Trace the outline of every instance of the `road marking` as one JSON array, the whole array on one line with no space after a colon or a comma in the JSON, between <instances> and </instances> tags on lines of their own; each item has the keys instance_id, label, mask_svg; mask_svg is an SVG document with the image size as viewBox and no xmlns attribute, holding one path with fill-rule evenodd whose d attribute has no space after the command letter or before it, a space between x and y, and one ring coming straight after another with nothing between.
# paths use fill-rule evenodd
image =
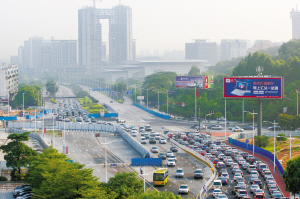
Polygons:
<instances>
[{"instance_id":1,"label":"road marking","mask_svg":"<svg viewBox=\"0 0 300 199\"><path fill-rule=\"evenodd\" d=\"M93 164L91 161L89 162L92 164Z\"/></svg>"},{"instance_id":2,"label":"road marking","mask_svg":"<svg viewBox=\"0 0 300 199\"><path fill-rule=\"evenodd\" d=\"M114 168L113 168L116 173L118 171Z\"/></svg>"},{"instance_id":3,"label":"road marking","mask_svg":"<svg viewBox=\"0 0 300 199\"><path fill-rule=\"evenodd\" d=\"M81 152L80 148L79 151Z\"/></svg>"},{"instance_id":4,"label":"road marking","mask_svg":"<svg viewBox=\"0 0 300 199\"><path fill-rule=\"evenodd\" d=\"M84 157L86 157L87 158L85 154Z\"/></svg>"},{"instance_id":5,"label":"road marking","mask_svg":"<svg viewBox=\"0 0 300 199\"><path fill-rule=\"evenodd\" d=\"M87 148L86 151L88 151Z\"/></svg>"},{"instance_id":6,"label":"road marking","mask_svg":"<svg viewBox=\"0 0 300 199\"><path fill-rule=\"evenodd\" d=\"M75 152L74 149L73 152Z\"/></svg>"},{"instance_id":7,"label":"road marking","mask_svg":"<svg viewBox=\"0 0 300 199\"><path fill-rule=\"evenodd\" d=\"M100 173L99 169L96 170Z\"/></svg>"}]
</instances>

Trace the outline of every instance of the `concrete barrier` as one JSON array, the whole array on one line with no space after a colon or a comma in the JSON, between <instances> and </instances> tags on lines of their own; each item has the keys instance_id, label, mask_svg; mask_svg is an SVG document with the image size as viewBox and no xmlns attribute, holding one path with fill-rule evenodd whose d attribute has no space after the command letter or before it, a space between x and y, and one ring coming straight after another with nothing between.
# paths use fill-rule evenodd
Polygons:
<instances>
[{"instance_id":1,"label":"concrete barrier","mask_svg":"<svg viewBox=\"0 0 300 199\"><path fill-rule=\"evenodd\" d=\"M149 109L140 105L136 103L134 103L134 107L135 106L147 112L163 119L167 119L168 120L170 119L169 115L162 114Z\"/></svg>"}]
</instances>

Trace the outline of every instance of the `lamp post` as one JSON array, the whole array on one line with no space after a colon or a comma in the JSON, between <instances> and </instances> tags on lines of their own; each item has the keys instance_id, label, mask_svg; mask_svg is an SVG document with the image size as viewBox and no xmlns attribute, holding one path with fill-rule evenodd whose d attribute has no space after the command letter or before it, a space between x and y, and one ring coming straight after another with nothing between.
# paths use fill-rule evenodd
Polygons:
<instances>
[{"instance_id":1,"label":"lamp post","mask_svg":"<svg viewBox=\"0 0 300 199\"><path fill-rule=\"evenodd\" d=\"M274 161L273 159L274 165L274 176L275 174L275 162L276 152L275 154L276 150L275 152L276 144L275 145L276 137L275 139L276 135L276 132L275 134L276 129L276 125L279 123L275 123L275 118L273 123L268 121L264 121L264 122L268 122L274 125L273 129L274 127ZM280 137L282 136L277 136Z\"/></svg>"},{"instance_id":2,"label":"lamp post","mask_svg":"<svg viewBox=\"0 0 300 199\"><path fill-rule=\"evenodd\" d=\"M106 184L108 182L107 171L107 151L105 146L105 161L106 175ZM100 143L106 145L107 145L114 142L119 141L124 141L122 140L116 140L106 143L106 139L105 138L105 143Z\"/></svg>"},{"instance_id":3,"label":"lamp post","mask_svg":"<svg viewBox=\"0 0 300 199\"><path fill-rule=\"evenodd\" d=\"M252 113L248 111L244 111L244 112L248 112L253 115L253 157L254 155L255 141L254 136L254 115L258 113L254 113L254 109Z\"/></svg>"},{"instance_id":4,"label":"lamp post","mask_svg":"<svg viewBox=\"0 0 300 199\"><path fill-rule=\"evenodd\" d=\"M297 97L297 116L298 114L298 95L299 91L297 90L296 89Z\"/></svg>"},{"instance_id":5,"label":"lamp post","mask_svg":"<svg viewBox=\"0 0 300 199\"><path fill-rule=\"evenodd\" d=\"M215 114L213 111L210 113L205 115L205 134L206 132L206 116L207 116ZM200 126L199 127L200 129Z\"/></svg>"},{"instance_id":6,"label":"lamp post","mask_svg":"<svg viewBox=\"0 0 300 199\"><path fill-rule=\"evenodd\" d=\"M10 107L9 109L10 103L9 105L10 92L8 90L8 118L10 113Z\"/></svg>"},{"instance_id":7,"label":"lamp post","mask_svg":"<svg viewBox=\"0 0 300 199\"><path fill-rule=\"evenodd\" d=\"M24 96L25 92L21 93L23 94L23 130L25 128L24 125L24 119L25 121L24 114L25 116L24 109Z\"/></svg>"},{"instance_id":8,"label":"lamp post","mask_svg":"<svg viewBox=\"0 0 300 199\"><path fill-rule=\"evenodd\" d=\"M148 90L149 90L151 89L146 89L147 91L147 110L148 108Z\"/></svg>"},{"instance_id":9,"label":"lamp post","mask_svg":"<svg viewBox=\"0 0 300 199\"><path fill-rule=\"evenodd\" d=\"M196 90L197 90L195 85L195 117L194 121L197 121L197 108L196 95Z\"/></svg>"},{"instance_id":10,"label":"lamp post","mask_svg":"<svg viewBox=\"0 0 300 199\"><path fill-rule=\"evenodd\" d=\"M145 176L151 174L153 174L155 171L150 172L146 174L145 171L145 167L144 169L144 174L140 174L143 176L144 180L144 193L146 191L145 188Z\"/></svg>"}]
</instances>

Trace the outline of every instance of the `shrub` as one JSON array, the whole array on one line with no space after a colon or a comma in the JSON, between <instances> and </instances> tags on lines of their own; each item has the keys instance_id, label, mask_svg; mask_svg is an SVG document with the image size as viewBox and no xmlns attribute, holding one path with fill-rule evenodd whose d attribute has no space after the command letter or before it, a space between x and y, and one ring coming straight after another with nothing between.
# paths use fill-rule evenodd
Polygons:
<instances>
[{"instance_id":1,"label":"shrub","mask_svg":"<svg viewBox=\"0 0 300 199\"><path fill-rule=\"evenodd\" d=\"M285 134L279 134L277 135L281 137L276 137L276 140L280 142L281 141L286 141L287 139Z\"/></svg>"},{"instance_id":2,"label":"shrub","mask_svg":"<svg viewBox=\"0 0 300 199\"><path fill-rule=\"evenodd\" d=\"M56 104L57 104L57 101L52 98L50 101Z\"/></svg>"},{"instance_id":3,"label":"shrub","mask_svg":"<svg viewBox=\"0 0 300 199\"><path fill-rule=\"evenodd\" d=\"M93 105L92 104L91 109L103 109L103 106L101 105Z\"/></svg>"},{"instance_id":4,"label":"shrub","mask_svg":"<svg viewBox=\"0 0 300 199\"><path fill-rule=\"evenodd\" d=\"M0 181L7 181L7 178L4 176L0 176Z\"/></svg>"}]
</instances>

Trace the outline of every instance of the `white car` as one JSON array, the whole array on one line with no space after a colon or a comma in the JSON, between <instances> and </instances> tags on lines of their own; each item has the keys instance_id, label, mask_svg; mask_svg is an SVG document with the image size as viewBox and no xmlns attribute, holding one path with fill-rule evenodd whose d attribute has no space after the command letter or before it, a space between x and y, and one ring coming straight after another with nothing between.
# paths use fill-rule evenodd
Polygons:
<instances>
[{"instance_id":1,"label":"white car","mask_svg":"<svg viewBox=\"0 0 300 199\"><path fill-rule=\"evenodd\" d=\"M172 151L167 151L167 152L166 156L169 157L173 155L174 155Z\"/></svg>"},{"instance_id":2,"label":"white car","mask_svg":"<svg viewBox=\"0 0 300 199\"><path fill-rule=\"evenodd\" d=\"M132 131L131 135L133 136L131 137L136 137L137 136L137 132L136 131Z\"/></svg>"},{"instance_id":3,"label":"white car","mask_svg":"<svg viewBox=\"0 0 300 199\"><path fill-rule=\"evenodd\" d=\"M167 161L167 166L176 166L175 159L171 158L170 157Z\"/></svg>"},{"instance_id":4,"label":"white car","mask_svg":"<svg viewBox=\"0 0 300 199\"><path fill-rule=\"evenodd\" d=\"M213 193L213 197L216 198L217 198L218 195L222 194L222 193L221 189L214 189Z\"/></svg>"},{"instance_id":5,"label":"white car","mask_svg":"<svg viewBox=\"0 0 300 199\"><path fill-rule=\"evenodd\" d=\"M146 138L145 137L141 137L141 144L146 144Z\"/></svg>"},{"instance_id":6,"label":"white car","mask_svg":"<svg viewBox=\"0 0 300 199\"><path fill-rule=\"evenodd\" d=\"M245 130L239 127L236 127L231 130L234 132L243 132Z\"/></svg>"},{"instance_id":7,"label":"white car","mask_svg":"<svg viewBox=\"0 0 300 199\"><path fill-rule=\"evenodd\" d=\"M233 178L234 180L235 182L237 178L242 178L242 175L240 173L236 173Z\"/></svg>"},{"instance_id":8,"label":"white car","mask_svg":"<svg viewBox=\"0 0 300 199\"><path fill-rule=\"evenodd\" d=\"M161 138L159 142L162 144L166 144L166 139L162 138Z\"/></svg>"},{"instance_id":9,"label":"white car","mask_svg":"<svg viewBox=\"0 0 300 199\"><path fill-rule=\"evenodd\" d=\"M218 194L216 197L216 199L228 199L228 197L224 194Z\"/></svg>"},{"instance_id":10,"label":"white car","mask_svg":"<svg viewBox=\"0 0 300 199\"><path fill-rule=\"evenodd\" d=\"M179 194L188 194L189 192L189 188L187 184L182 184L179 188L179 192L178 190Z\"/></svg>"},{"instance_id":11,"label":"white car","mask_svg":"<svg viewBox=\"0 0 300 199\"><path fill-rule=\"evenodd\" d=\"M234 127L230 127L227 129L232 130L235 128L240 128L237 126L232 126Z\"/></svg>"},{"instance_id":12,"label":"white car","mask_svg":"<svg viewBox=\"0 0 300 199\"><path fill-rule=\"evenodd\" d=\"M174 159L176 163L177 159L175 155L173 155L169 157L171 158L169 159Z\"/></svg>"},{"instance_id":13,"label":"white car","mask_svg":"<svg viewBox=\"0 0 300 199\"><path fill-rule=\"evenodd\" d=\"M222 130L224 128L221 126L218 125L211 127L211 130Z\"/></svg>"},{"instance_id":14,"label":"white car","mask_svg":"<svg viewBox=\"0 0 300 199\"><path fill-rule=\"evenodd\" d=\"M250 192L253 193L258 189L260 189L259 185L253 184L250 188Z\"/></svg>"}]
</instances>

